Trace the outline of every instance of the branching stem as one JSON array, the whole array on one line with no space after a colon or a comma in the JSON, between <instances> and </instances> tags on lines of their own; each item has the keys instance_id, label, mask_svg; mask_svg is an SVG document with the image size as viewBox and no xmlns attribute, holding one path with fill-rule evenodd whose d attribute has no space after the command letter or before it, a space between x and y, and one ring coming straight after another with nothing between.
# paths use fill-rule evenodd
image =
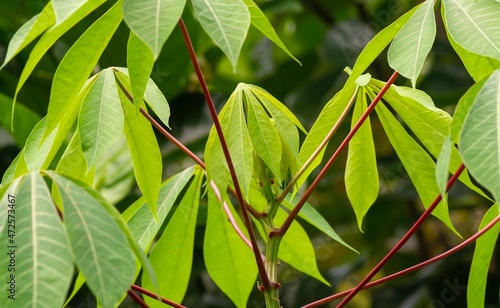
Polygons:
<instances>
[{"instance_id":1,"label":"branching stem","mask_svg":"<svg viewBox=\"0 0 500 308\"><path fill-rule=\"evenodd\" d=\"M132 289L141 293L147 296L160 301L172 307L179 308L188 308L186 307L169 300L159 296L145 289L134 284L131 287Z\"/></svg>"}]
</instances>

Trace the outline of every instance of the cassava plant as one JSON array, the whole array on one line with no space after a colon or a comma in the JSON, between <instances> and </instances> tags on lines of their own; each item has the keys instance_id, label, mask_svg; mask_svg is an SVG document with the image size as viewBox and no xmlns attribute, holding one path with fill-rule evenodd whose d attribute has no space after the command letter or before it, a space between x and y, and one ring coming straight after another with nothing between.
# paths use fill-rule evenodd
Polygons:
<instances>
[{"instance_id":1,"label":"cassava plant","mask_svg":"<svg viewBox=\"0 0 500 308\"><path fill-rule=\"evenodd\" d=\"M9 128L15 138L26 109L16 102L18 93L45 53L86 16L95 16L91 23L61 58L52 80L48 110L25 139L22 149L2 176L0 231L1 237L0 280L3 284L0 307L64 307L86 283L101 307L117 307L128 294L140 307L183 306L193 265L195 235L200 208L206 201L207 211L204 225L203 258L209 277L237 307L246 307L252 290L260 289L265 307L281 307L279 264L283 262L329 286L316 264L314 247L301 222L306 223L352 251L357 251L345 242L308 200L340 155L347 150L345 165L345 189L361 231L365 217L379 195L379 171L371 122L378 121L416 190L425 209L419 220L355 288L305 305L314 308L344 296L338 307L344 307L360 290L390 280L445 258L477 239L467 291L468 307L484 307L487 275L499 231L500 161L500 2L493 0L427 0L411 9L375 35L359 54L352 68L345 68L347 79L339 90L326 104L308 131L300 122L297 115L265 89L241 80L218 113L189 30L199 25L226 56L234 72L250 27L254 28L300 64L277 35L266 15L253 0L89 0L85 1L51 0L13 35L0 70L29 44L34 43L16 86ZM213 122L201 158L167 130L171 114L166 97L150 77L166 42L176 28L180 30L185 52L189 57ZM376 281L369 282L432 213L453 233L461 236L449 215L447 191L458 181L491 203L475 235L440 255ZM418 88L418 81L436 36L437 14L441 19L448 39L474 83L458 102L453 116L435 105L430 95ZM168 139L193 161L192 165L163 181L163 153L158 143L159 137ZM101 67L100 60L119 26L127 25L129 35L126 47L126 66ZM133 168L134 179L143 196L119 210L113 205L120 200L103 183L121 176L131 183L128 168ZM387 49L387 64L395 71L386 82L372 77L369 67ZM330 157L323 162L329 140L341 134L340 125L349 119L352 125ZM111 163L121 166L111 174L106 171ZM404 86L405 78L411 81L411 87Z\"/></svg>"}]
</instances>

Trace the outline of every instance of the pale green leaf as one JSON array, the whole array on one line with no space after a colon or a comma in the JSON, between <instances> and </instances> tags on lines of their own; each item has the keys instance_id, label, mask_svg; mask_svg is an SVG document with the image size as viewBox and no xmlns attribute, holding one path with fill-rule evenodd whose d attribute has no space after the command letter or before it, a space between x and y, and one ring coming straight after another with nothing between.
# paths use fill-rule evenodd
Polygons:
<instances>
[{"instance_id":1,"label":"pale green leaf","mask_svg":"<svg viewBox=\"0 0 500 308\"><path fill-rule=\"evenodd\" d=\"M20 176L29 172L28 168L25 161L25 149L23 148L15 158L9 166L3 175L1 184L3 185L11 182L16 178Z\"/></svg>"},{"instance_id":2,"label":"pale green leaf","mask_svg":"<svg viewBox=\"0 0 500 308\"><path fill-rule=\"evenodd\" d=\"M426 58L432 47L436 34L436 27L434 11L434 0L428 0L423 3L415 12L397 34L390 46L388 52L388 61L390 66L402 75L411 80L413 86L415 88L416 80L424 64Z\"/></svg>"},{"instance_id":3,"label":"pale green leaf","mask_svg":"<svg viewBox=\"0 0 500 308\"><path fill-rule=\"evenodd\" d=\"M228 220L226 215L212 190L208 188L208 210L203 249L203 254L207 270L210 276L218 287L231 299L236 306L242 308L247 307L247 303L250 293L255 287L255 283L257 272L254 256L251 250L241 239L235 231Z\"/></svg>"},{"instance_id":4,"label":"pale green leaf","mask_svg":"<svg viewBox=\"0 0 500 308\"><path fill-rule=\"evenodd\" d=\"M82 150L87 162L87 173L94 166L109 148L119 140L122 134L124 118L119 96L112 69L107 69L102 71L93 83L81 106L78 122L78 129L80 136Z\"/></svg>"},{"instance_id":5,"label":"pale green leaf","mask_svg":"<svg viewBox=\"0 0 500 308\"><path fill-rule=\"evenodd\" d=\"M453 40L466 49L474 53L500 60L500 22L500 2L492 0L479 1L461 0L443 0L444 10L444 14L443 19L446 21L447 29Z\"/></svg>"},{"instance_id":6,"label":"pale green leaf","mask_svg":"<svg viewBox=\"0 0 500 308\"><path fill-rule=\"evenodd\" d=\"M203 178L202 170L198 169L192 182L183 197L179 205L162 235L153 248L149 258L154 267L159 283L159 289L160 295L175 302L181 302L185 295L190 277L193 259L193 251L196 222L200 197L200 190ZM154 299L145 298L150 307L163 307L163 304ZM143 275L142 284L146 289L152 287L148 279L149 275Z\"/></svg>"},{"instance_id":7,"label":"pale green leaf","mask_svg":"<svg viewBox=\"0 0 500 308\"><path fill-rule=\"evenodd\" d=\"M472 176L483 186L491 192L497 201L500 197L500 70L496 70L488 79L484 84L474 101L464 122L461 133L459 148L464 162Z\"/></svg>"},{"instance_id":8,"label":"pale green leaf","mask_svg":"<svg viewBox=\"0 0 500 308\"><path fill-rule=\"evenodd\" d=\"M11 113L12 109L13 99L1 93L0 94L0 126L3 126L6 130L13 126L13 130L14 131L10 132L16 144L19 148L23 147L30 133L35 126L41 119L39 115L30 109L25 106L21 104L16 104L16 109L14 116L13 123L11 123Z\"/></svg>"},{"instance_id":9,"label":"pale green leaf","mask_svg":"<svg viewBox=\"0 0 500 308\"><path fill-rule=\"evenodd\" d=\"M195 14L203 28L221 50L227 55L235 71L240 52L248 31L250 24L250 14L246 5L239 0L193 0L192 2Z\"/></svg>"},{"instance_id":10,"label":"pale green leaf","mask_svg":"<svg viewBox=\"0 0 500 308\"><path fill-rule=\"evenodd\" d=\"M14 220L15 228L15 238L8 238L3 233L0 241L7 252L15 251L15 272L7 271L10 257L4 255L0 260L0 264L5 270L0 274L2 281L8 282L11 274L15 274L16 293L14 301L6 297L10 294L6 291L0 300L1 307L59 307L63 304L72 279L73 271L73 262L66 233L51 198L50 193L41 175L37 173L31 173L24 178L13 195L15 199L14 212L6 213L5 217Z\"/></svg>"},{"instance_id":11,"label":"pale green leaf","mask_svg":"<svg viewBox=\"0 0 500 308\"><path fill-rule=\"evenodd\" d=\"M61 61L54 76L47 117L47 129L45 134L47 135L62 121L68 117L68 110L72 110L77 102L76 98L82 89L108 43L122 20L121 7L121 0L120 0L107 12L89 27L85 33L81 36L69 50Z\"/></svg>"},{"instance_id":12,"label":"pale green leaf","mask_svg":"<svg viewBox=\"0 0 500 308\"><path fill-rule=\"evenodd\" d=\"M97 198L90 193L80 184L58 175L52 173L51 177L56 183L63 201L65 222L76 264L86 280L88 286L102 307L112 307L118 304L122 296L133 282L135 269L135 259L126 236L114 218Z\"/></svg>"},{"instance_id":13,"label":"pale green leaf","mask_svg":"<svg viewBox=\"0 0 500 308\"><path fill-rule=\"evenodd\" d=\"M494 262L492 258L500 231L500 224L498 223L477 239L472 260L467 287L467 307L481 308L485 307L485 298L487 279L490 266L490 263ZM493 204L485 214L480 224L479 229L483 228L494 219L500 215L500 210L497 204Z\"/></svg>"},{"instance_id":14,"label":"pale green leaf","mask_svg":"<svg viewBox=\"0 0 500 308\"><path fill-rule=\"evenodd\" d=\"M41 13L36 15L24 24L19 29L14 35L10 41L7 50L3 64L0 66L0 70L16 55L30 43L36 38L40 35L55 22L55 17L54 12L52 6L52 2L49 2L44 8Z\"/></svg>"},{"instance_id":15,"label":"pale green leaf","mask_svg":"<svg viewBox=\"0 0 500 308\"><path fill-rule=\"evenodd\" d=\"M137 112L143 104L144 92L145 92L149 77L152 71L154 62L154 57L150 48L135 35L131 31L129 38L127 48L127 64L134 102Z\"/></svg>"},{"instance_id":16,"label":"pale green leaf","mask_svg":"<svg viewBox=\"0 0 500 308\"><path fill-rule=\"evenodd\" d=\"M368 117L349 143L348 155L346 164L345 177L345 182L347 194L356 215L359 229L362 230L362 224L365 216L369 209L378 197L379 187L379 182L374 142L369 118ZM355 126L361 116L367 108L366 95L365 91L362 87L358 95L358 99L353 112L351 128Z\"/></svg>"},{"instance_id":17,"label":"pale green leaf","mask_svg":"<svg viewBox=\"0 0 500 308\"><path fill-rule=\"evenodd\" d=\"M316 228L331 238L345 247L357 253L357 251L340 238L340 237L334 230L328 222L313 206L306 202L303 206L298 215L303 219ZM289 193L282 203L282 205L291 211L300 199L296 196L292 197Z\"/></svg>"},{"instance_id":18,"label":"pale green leaf","mask_svg":"<svg viewBox=\"0 0 500 308\"><path fill-rule=\"evenodd\" d=\"M153 130L150 122L141 114L136 114L133 104L125 97L122 91L119 91L120 97L122 101L122 106L125 116L125 125L124 130L129 150L133 161L134 171L137 183L147 202L155 219L157 210L156 205L161 184L162 168L162 161L161 154L156 137Z\"/></svg>"},{"instance_id":19,"label":"pale green leaf","mask_svg":"<svg viewBox=\"0 0 500 308\"><path fill-rule=\"evenodd\" d=\"M76 11L80 9L85 3L89 1L90 0L52 0L52 2L57 22L56 24L60 24L63 22L72 15Z\"/></svg>"},{"instance_id":20,"label":"pale green leaf","mask_svg":"<svg viewBox=\"0 0 500 308\"><path fill-rule=\"evenodd\" d=\"M282 176L280 168L280 164L282 155L282 150L279 136L264 109L251 92L244 88L243 89L247 110L247 122L250 138L257 154L266 164L279 182L281 182Z\"/></svg>"},{"instance_id":21,"label":"pale green leaf","mask_svg":"<svg viewBox=\"0 0 500 308\"><path fill-rule=\"evenodd\" d=\"M321 274L318 269L313 245L307 234L300 224L296 221L293 221L287 232L281 241L280 248L278 255L281 260L287 263L296 269L314 278L328 286L330 285ZM282 224L288 215L284 210L280 209L276 214L275 221L278 226Z\"/></svg>"},{"instance_id":22,"label":"pale green leaf","mask_svg":"<svg viewBox=\"0 0 500 308\"><path fill-rule=\"evenodd\" d=\"M429 155L406 131L403 127L384 105L379 103L376 108L377 114L391 143L409 176L419 195L424 207L428 208L434 200L439 194L439 190L435 178L435 163ZM438 218L450 228L454 232L459 235L452 223L449 215L448 208L441 203L434 210L432 214Z\"/></svg>"},{"instance_id":23,"label":"pale green leaf","mask_svg":"<svg viewBox=\"0 0 500 308\"><path fill-rule=\"evenodd\" d=\"M128 208L122 215L127 222L131 231L134 236L135 240L142 249L146 251L149 247L171 209L177 198L193 174L193 166L170 178L165 182L161 188L158 199L157 210L157 221L153 216L143 196Z\"/></svg>"},{"instance_id":24,"label":"pale green leaf","mask_svg":"<svg viewBox=\"0 0 500 308\"><path fill-rule=\"evenodd\" d=\"M45 117L36 125L26 141L25 152L25 161L29 171L35 171L41 169L45 166L49 156L53 155L55 151L53 146L54 140L57 134L57 129L52 131L44 141L43 137L45 130L46 132L47 117Z\"/></svg>"},{"instance_id":25,"label":"pale green leaf","mask_svg":"<svg viewBox=\"0 0 500 308\"><path fill-rule=\"evenodd\" d=\"M15 93L14 100L15 101L18 93L42 57L59 38L86 16L107 0L88 0L81 8L59 25L54 26L46 31L34 47L24 67L18 82Z\"/></svg>"},{"instance_id":26,"label":"pale green leaf","mask_svg":"<svg viewBox=\"0 0 500 308\"><path fill-rule=\"evenodd\" d=\"M56 173L77 179L81 181L90 186L92 186L94 178L94 169L87 173L86 166L87 166L84 154L81 148L81 142L79 133L75 132L57 165L56 169Z\"/></svg>"},{"instance_id":27,"label":"pale green leaf","mask_svg":"<svg viewBox=\"0 0 500 308\"><path fill-rule=\"evenodd\" d=\"M440 193L442 197L442 201L445 207L447 206L447 185L450 172L450 162L452 151L453 145L452 139L448 136L443 143L441 151L437 159L436 164L436 180Z\"/></svg>"},{"instance_id":28,"label":"pale green leaf","mask_svg":"<svg viewBox=\"0 0 500 308\"><path fill-rule=\"evenodd\" d=\"M123 7L123 12L125 21L134 34L141 40L148 45L154 56L154 59L157 59L164 44L178 22L183 12L186 0L124 0Z\"/></svg>"},{"instance_id":29,"label":"pale green leaf","mask_svg":"<svg viewBox=\"0 0 500 308\"><path fill-rule=\"evenodd\" d=\"M301 162L304 163L308 160L319 147L344 112L357 88L354 82L344 86L344 88L333 97L323 108L310 130L301 147L299 155ZM307 168L297 182L297 186L300 187L315 168L321 163L326 147L326 145Z\"/></svg>"},{"instance_id":30,"label":"pale green leaf","mask_svg":"<svg viewBox=\"0 0 500 308\"><path fill-rule=\"evenodd\" d=\"M251 23L269 39L277 45L292 58L301 65L301 62L295 57L294 57L284 44L276 33L273 27L265 15L255 3L253 0L243 0L247 7L250 13L251 19Z\"/></svg>"}]
</instances>

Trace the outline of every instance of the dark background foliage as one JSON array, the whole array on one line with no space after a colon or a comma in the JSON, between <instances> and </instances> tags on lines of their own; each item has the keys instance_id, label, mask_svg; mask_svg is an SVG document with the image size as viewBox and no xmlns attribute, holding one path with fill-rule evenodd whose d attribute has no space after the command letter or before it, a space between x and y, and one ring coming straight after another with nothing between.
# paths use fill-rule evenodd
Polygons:
<instances>
[{"instance_id":1,"label":"dark background foliage","mask_svg":"<svg viewBox=\"0 0 500 308\"><path fill-rule=\"evenodd\" d=\"M299 118L306 128L310 128L323 106L342 86L347 76L343 67L352 66L362 48L375 34L419 2L396 0L262 0L257 2L273 24L283 41L303 65L298 64L254 29L249 32L235 73L222 53L211 41L194 19L188 7L183 16L192 37L206 77L219 110L238 82L254 83L264 88L287 105ZM419 216L423 207L409 179L388 142L375 116L372 120L378 158L381 191L379 197L365 219L362 233L359 229L345 192L343 159L337 162L309 201L328 219L341 237L361 253L356 254L304 224L315 246L320 269L332 286L328 287L296 271L285 264L281 264L282 302L285 307L296 307L354 286L386 253ZM466 284L473 247L469 247L444 261L371 290L360 293L351 303L351 307L464 307L466 299ZM177 28L167 42L150 76L159 86L169 101L172 113L170 125L173 134L198 154L202 155L211 121L179 31ZM473 82L446 39L442 26L438 20L438 35L417 86L431 95L436 105L452 114L457 100ZM109 4L105 5L75 27L44 56L18 97L19 102L31 110L34 118L46 115L54 71L68 48ZM436 219L431 218L384 269L379 276L389 274L427 259L455 245L461 241ZM0 175L4 172L21 147L11 138L6 125L10 109L5 103L12 95L29 53L29 48L15 58L0 74L0 122ZM205 206L200 215L196 237L195 260L190 286L184 303L191 307L232 307L230 303L211 281L204 269L202 251ZM453 222L464 237L470 236L476 229L488 203L458 184L450 191L450 205ZM8 43L15 31L44 6L45 0L0 1L0 61L4 58ZM99 62L100 69L110 66L126 66L127 27L122 24ZM162 137L158 135L164 156L165 178L193 163ZM487 302L490 307L498 307L498 293L500 277L500 262L494 258L488 283ZM383 56L368 69L374 78L385 80L393 73ZM138 189L125 185L126 190L117 206L122 209L137 197ZM92 307L95 303L84 290L72 303L74 307ZM332 152L350 128L346 122L328 148L327 155ZM256 289L249 302L249 307L263 307L263 297ZM410 86L409 81L400 77L396 83ZM33 128L28 125L22 129L27 133ZM126 302L122 306L134 305Z\"/></svg>"}]
</instances>

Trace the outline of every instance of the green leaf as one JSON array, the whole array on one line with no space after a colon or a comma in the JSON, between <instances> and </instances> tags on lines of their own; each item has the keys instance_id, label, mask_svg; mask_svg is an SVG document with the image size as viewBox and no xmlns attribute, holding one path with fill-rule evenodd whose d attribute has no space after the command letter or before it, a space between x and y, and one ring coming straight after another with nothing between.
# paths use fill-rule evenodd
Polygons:
<instances>
[{"instance_id":1,"label":"green leaf","mask_svg":"<svg viewBox=\"0 0 500 308\"><path fill-rule=\"evenodd\" d=\"M7 238L7 233L3 234L0 241L5 248L0 259L0 263L3 269L1 276L2 281L8 282L14 273L17 290L14 301L6 297L10 295L5 291L0 300L1 307L61 307L66 297L66 293L70 286L73 274L73 262L66 233L53 203L48 189L41 175L37 173L31 173L24 178L13 195L15 199L14 212L5 212L4 220L8 218L14 220L15 228L15 238ZM5 253L15 251L15 272L7 271L10 259ZM5 211L3 204L1 211Z\"/></svg>"},{"instance_id":2,"label":"green leaf","mask_svg":"<svg viewBox=\"0 0 500 308\"><path fill-rule=\"evenodd\" d=\"M467 306L470 307L481 308L485 307L485 296L488 272L497 241L500 231L500 224L498 223L476 240L476 244L472 260L467 287ZM500 214L498 204L494 204L484 215L479 227L479 230L483 228Z\"/></svg>"},{"instance_id":3,"label":"green leaf","mask_svg":"<svg viewBox=\"0 0 500 308\"><path fill-rule=\"evenodd\" d=\"M436 26L434 12L434 1L430 0L424 2L415 12L396 35L388 50L388 61L390 66L404 76L411 80L413 87L415 87L416 80L424 64L426 58L432 47L436 33Z\"/></svg>"},{"instance_id":4,"label":"green leaf","mask_svg":"<svg viewBox=\"0 0 500 308\"><path fill-rule=\"evenodd\" d=\"M246 103L248 127L250 138L257 154L266 164L277 178L278 182L281 182L282 176L280 168L280 164L282 155L282 150L279 136L265 110L251 92L244 88L243 89Z\"/></svg>"},{"instance_id":5,"label":"green leaf","mask_svg":"<svg viewBox=\"0 0 500 308\"><path fill-rule=\"evenodd\" d=\"M57 69L54 77L48 110L46 135L52 131L64 118L68 117L67 111L72 109L77 102L76 98L79 94L88 78L98 61L102 53L122 20L121 7L121 0L120 0L107 12L89 27L85 33L81 36L69 50L61 61Z\"/></svg>"},{"instance_id":6,"label":"green leaf","mask_svg":"<svg viewBox=\"0 0 500 308\"><path fill-rule=\"evenodd\" d=\"M280 259L300 271L308 275L329 286L330 285L321 274L317 266L314 247L306 232L297 221L293 221L287 232L281 241L280 248L278 255ZM281 208L277 213L275 219L276 224L278 225L282 224L288 215Z\"/></svg>"},{"instance_id":7,"label":"green leaf","mask_svg":"<svg viewBox=\"0 0 500 308\"><path fill-rule=\"evenodd\" d=\"M376 111L378 116L390 141L402 163L419 195L425 208L428 208L430 205L439 194L439 189L435 180L435 163L427 153L405 130L397 120L383 104L377 104ZM454 227L450 219L448 209L441 202L434 210L432 214L438 218L450 228L454 232L459 235L458 231Z\"/></svg>"},{"instance_id":8,"label":"green leaf","mask_svg":"<svg viewBox=\"0 0 500 308\"><path fill-rule=\"evenodd\" d=\"M13 101L10 97L3 95L5 94L0 93L0 126L3 126L6 130L13 126L13 131L11 133L17 146L20 148L24 145L30 133L35 126L40 120L40 116L25 106L21 104L16 104L16 111L14 115L13 123L11 123L11 114Z\"/></svg>"},{"instance_id":9,"label":"green leaf","mask_svg":"<svg viewBox=\"0 0 500 308\"><path fill-rule=\"evenodd\" d=\"M459 147L464 162L472 176L483 186L491 192L497 201L500 197L500 113L499 109L500 103L500 68L490 76L481 89L469 111L462 128Z\"/></svg>"},{"instance_id":10,"label":"green leaf","mask_svg":"<svg viewBox=\"0 0 500 308\"><path fill-rule=\"evenodd\" d=\"M226 55L229 59L233 67L235 71L241 48L246 37L250 24L250 14L246 5L239 0L193 0L192 2L195 14L203 28L216 44Z\"/></svg>"},{"instance_id":11,"label":"green leaf","mask_svg":"<svg viewBox=\"0 0 500 308\"><path fill-rule=\"evenodd\" d=\"M94 172L93 168L90 172L87 172L85 156L81 148L81 142L79 133L75 132L69 144L63 154L57 165L56 169L56 173L77 179L81 181L90 186L92 186L94 179Z\"/></svg>"},{"instance_id":12,"label":"green leaf","mask_svg":"<svg viewBox=\"0 0 500 308\"><path fill-rule=\"evenodd\" d=\"M144 92L145 92L149 77L152 71L154 62L154 58L153 54L148 46L135 35L131 31L129 38L127 48L127 63L133 98L134 98L134 102L137 112L143 104Z\"/></svg>"},{"instance_id":13,"label":"green leaf","mask_svg":"<svg viewBox=\"0 0 500 308\"><path fill-rule=\"evenodd\" d=\"M158 220L155 220L143 197L142 197L129 207L125 211L122 215L127 222L131 231L134 236L135 240L143 250L147 251L148 247L149 247L171 209L177 198L193 174L193 166L168 179L163 185L158 198L157 211Z\"/></svg>"},{"instance_id":14,"label":"green leaf","mask_svg":"<svg viewBox=\"0 0 500 308\"><path fill-rule=\"evenodd\" d=\"M207 270L210 276L218 287L231 299L236 306L242 308L247 307L247 302L250 294L254 287L257 274L257 269L252 251L241 239L228 221L226 215L212 190L208 188L208 211L203 248L203 254Z\"/></svg>"},{"instance_id":15,"label":"green leaf","mask_svg":"<svg viewBox=\"0 0 500 308\"><path fill-rule=\"evenodd\" d=\"M200 197L200 190L203 178L203 173L201 169L197 169L193 180L183 197L178 207L162 235L153 248L149 258L154 267L159 283L159 287L160 295L175 302L181 302L187 289L191 271L193 259L193 251L196 222ZM163 304L154 299L145 298L150 307L163 307ZM147 289L151 287L151 283L149 282L148 275L143 275L142 282L143 286Z\"/></svg>"},{"instance_id":16,"label":"green leaf","mask_svg":"<svg viewBox=\"0 0 500 308\"><path fill-rule=\"evenodd\" d=\"M43 117L33 129L26 142L25 151L25 161L29 171L34 171L39 170L46 166L47 166L48 157L55 155L55 150L53 146L54 140L57 134L58 129L52 131L48 137L43 141L43 135L46 130L47 117Z\"/></svg>"},{"instance_id":17,"label":"green leaf","mask_svg":"<svg viewBox=\"0 0 500 308\"><path fill-rule=\"evenodd\" d=\"M46 31L34 47L23 69L16 88L14 99L16 102L17 95L27 79L30 75L42 57L57 40L71 28L107 0L88 0L83 6L63 22L54 26Z\"/></svg>"},{"instance_id":18,"label":"green leaf","mask_svg":"<svg viewBox=\"0 0 500 308\"><path fill-rule=\"evenodd\" d=\"M295 57L292 54L283 43L279 37L276 33L273 27L265 15L255 3L253 0L243 0L247 7L250 13L251 19L251 23L269 39L277 45L293 59L301 65L301 62Z\"/></svg>"},{"instance_id":19,"label":"green leaf","mask_svg":"<svg viewBox=\"0 0 500 308\"><path fill-rule=\"evenodd\" d=\"M78 129L80 136L82 149L87 162L87 173L94 166L109 148L119 140L122 134L124 118L116 85L112 69L106 69L100 73L92 85L81 106L78 123Z\"/></svg>"},{"instance_id":20,"label":"green leaf","mask_svg":"<svg viewBox=\"0 0 500 308\"><path fill-rule=\"evenodd\" d=\"M436 180L440 193L442 197L442 202L445 207L447 207L447 185L449 176L450 162L453 147L453 143L450 137L447 137L444 142L440 153L437 159L436 166Z\"/></svg>"},{"instance_id":21,"label":"green leaf","mask_svg":"<svg viewBox=\"0 0 500 308\"><path fill-rule=\"evenodd\" d=\"M90 0L52 0L52 2L57 22L56 24L60 24L65 20L70 17L73 13L81 8L85 3L89 1Z\"/></svg>"},{"instance_id":22,"label":"green leaf","mask_svg":"<svg viewBox=\"0 0 500 308\"><path fill-rule=\"evenodd\" d=\"M306 202L303 206L298 215L310 224L315 227L322 232L345 247L350 249L355 252L358 253L357 251L340 238L340 237L334 230L327 221L313 206ZM298 197L288 194L281 204L289 210L291 210L297 204L300 199Z\"/></svg>"},{"instance_id":23,"label":"green leaf","mask_svg":"<svg viewBox=\"0 0 500 308\"><path fill-rule=\"evenodd\" d=\"M356 83L350 83L349 85L345 84L343 89L336 94L323 108L310 130L301 147L299 155L301 162L304 163L308 160L319 147L339 119L349 103L357 88ZM321 163L326 147L326 145L312 162L297 182L297 186L300 187L315 168Z\"/></svg>"},{"instance_id":24,"label":"green leaf","mask_svg":"<svg viewBox=\"0 0 500 308\"><path fill-rule=\"evenodd\" d=\"M0 66L0 70L5 67L5 65L30 43L39 36L52 25L53 25L55 21L55 17L54 12L52 6L52 2L49 2L44 8L41 13L36 15L24 24L19 29L14 35L10 41L7 50L3 64Z\"/></svg>"},{"instance_id":25,"label":"green leaf","mask_svg":"<svg viewBox=\"0 0 500 308\"><path fill-rule=\"evenodd\" d=\"M51 177L56 183L63 201L65 222L76 264L86 280L88 286L102 307L112 307L118 304L122 297L133 282L135 269L135 260L129 243L123 231L113 217L98 199L87 191L85 187L62 176L52 173Z\"/></svg>"},{"instance_id":26,"label":"green leaf","mask_svg":"<svg viewBox=\"0 0 500 308\"><path fill-rule=\"evenodd\" d=\"M20 176L29 172L28 168L25 161L25 149L23 148L20 152L15 158L5 172L2 177L2 181L1 184L3 185L11 182L16 178Z\"/></svg>"},{"instance_id":27,"label":"green leaf","mask_svg":"<svg viewBox=\"0 0 500 308\"><path fill-rule=\"evenodd\" d=\"M464 48L474 53L500 60L500 22L500 2L491 0L483 1L457 0L443 0L444 10L444 14L443 18L446 22L448 32L455 41Z\"/></svg>"},{"instance_id":28,"label":"green leaf","mask_svg":"<svg viewBox=\"0 0 500 308\"><path fill-rule=\"evenodd\" d=\"M362 223L365 216L371 206L378 197L379 187L379 182L374 142L369 118L368 118L359 129L349 143L349 147L345 173L345 182L347 194L356 215L359 229L362 230ZM351 130L367 108L366 95L365 91L362 87L358 95L358 100L354 108L351 126Z\"/></svg>"},{"instance_id":29,"label":"green leaf","mask_svg":"<svg viewBox=\"0 0 500 308\"><path fill-rule=\"evenodd\" d=\"M157 59L164 44L181 17L186 1L187 0L125 0L123 4L123 13L125 21L134 34L141 40L148 45L154 56L154 59Z\"/></svg>"},{"instance_id":30,"label":"green leaf","mask_svg":"<svg viewBox=\"0 0 500 308\"><path fill-rule=\"evenodd\" d=\"M137 183L147 202L155 219L157 212L156 205L161 184L162 168L162 162L161 153L158 145L157 140L151 125L147 119L141 114L136 114L133 106L124 95L122 91L119 91L120 97L122 101L122 106L125 116L125 128L124 130L129 150L133 161L134 171Z\"/></svg>"},{"instance_id":31,"label":"green leaf","mask_svg":"<svg viewBox=\"0 0 500 308\"><path fill-rule=\"evenodd\" d=\"M229 98L219 115L219 119L221 124L223 133L225 137L240 186L245 197L247 198L253 172L253 152L252 145L245 119L243 111L242 90L239 85ZM205 158L208 178L214 181L221 191L225 191L230 182L229 172L215 128L213 127L210 132L205 150Z\"/></svg>"}]
</instances>

